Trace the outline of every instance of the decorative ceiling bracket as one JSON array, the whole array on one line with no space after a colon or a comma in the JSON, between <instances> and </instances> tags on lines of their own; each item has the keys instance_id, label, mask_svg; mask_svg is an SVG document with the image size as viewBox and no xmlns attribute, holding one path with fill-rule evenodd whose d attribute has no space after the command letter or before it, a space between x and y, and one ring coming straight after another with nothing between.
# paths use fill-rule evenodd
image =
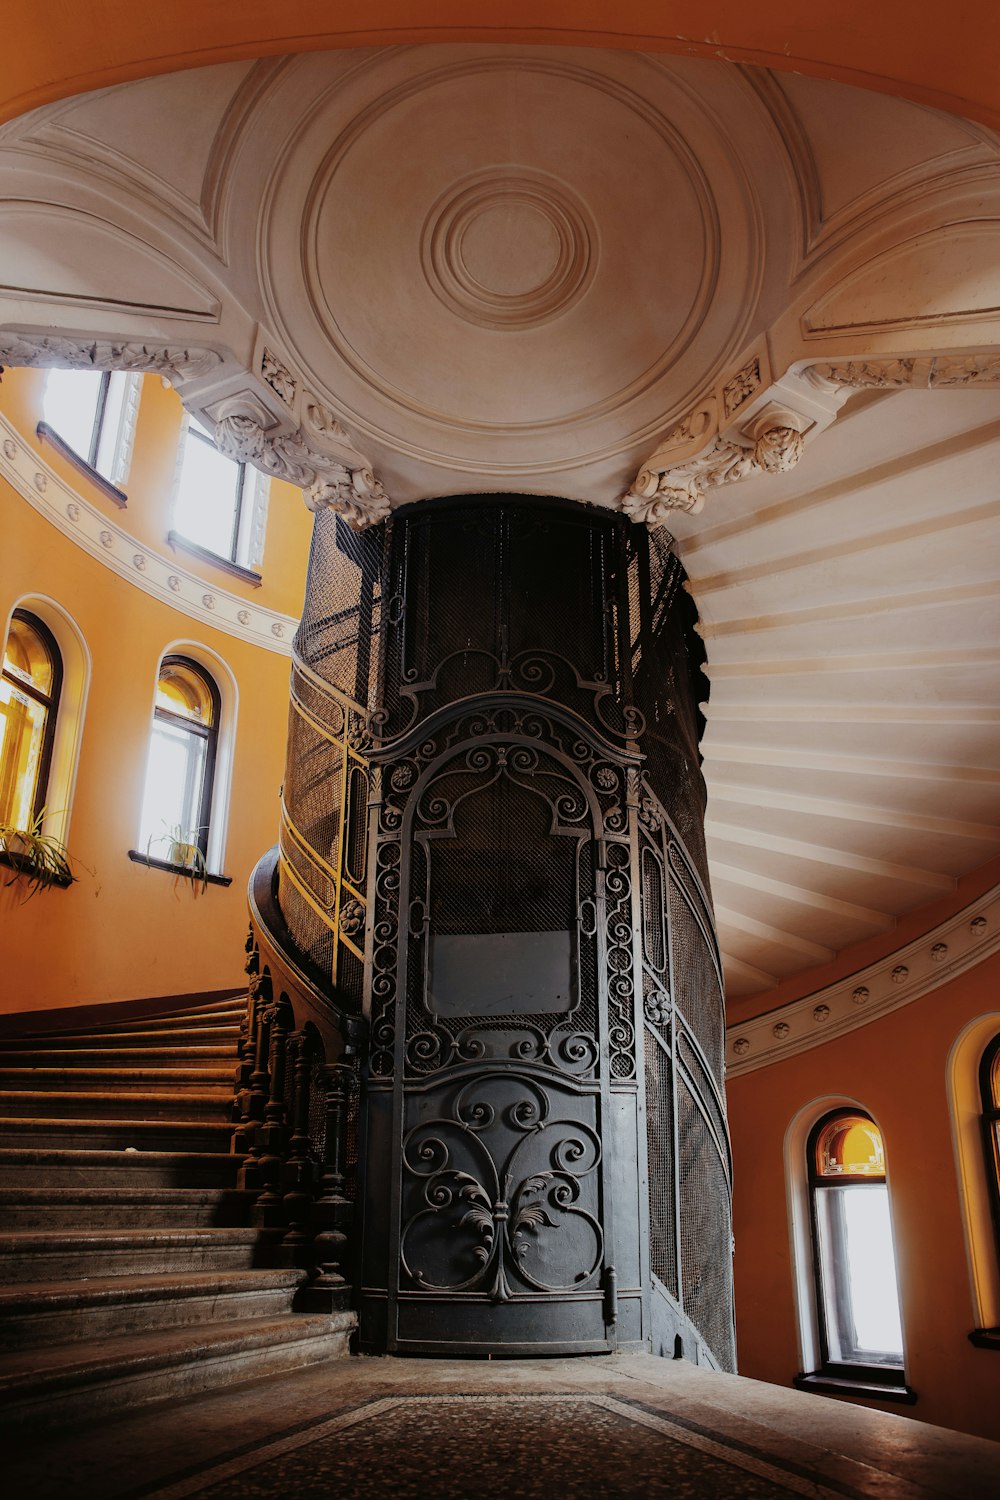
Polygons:
<instances>
[{"instance_id":1,"label":"decorative ceiling bracket","mask_svg":"<svg viewBox=\"0 0 1000 1500\"><path fill-rule=\"evenodd\" d=\"M89 370L118 370L159 374L177 388L186 406L213 430L217 446L228 456L301 488L309 510L334 509L356 531L385 520L391 510L390 501L365 455L358 450L334 416L303 384L270 335L258 325L254 331L251 369L217 350L122 340L0 330L0 366Z\"/></svg>"},{"instance_id":2,"label":"decorative ceiling bracket","mask_svg":"<svg viewBox=\"0 0 1000 1500\"><path fill-rule=\"evenodd\" d=\"M756 475L786 472L799 463L805 442L832 422L847 393L834 386L823 387L791 373L780 380L772 379L766 342L744 355L727 377L670 431L642 467L618 506L634 521L654 528L664 525L675 511L698 513L710 489Z\"/></svg>"}]
</instances>

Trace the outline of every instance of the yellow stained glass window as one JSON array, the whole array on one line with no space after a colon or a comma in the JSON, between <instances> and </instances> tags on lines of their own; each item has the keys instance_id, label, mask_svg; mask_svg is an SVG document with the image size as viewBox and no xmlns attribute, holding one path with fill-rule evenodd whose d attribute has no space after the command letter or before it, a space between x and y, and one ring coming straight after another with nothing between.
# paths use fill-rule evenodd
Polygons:
<instances>
[{"instance_id":1,"label":"yellow stained glass window","mask_svg":"<svg viewBox=\"0 0 1000 1500\"><path fill-rule=\"evenodd\" d=\"M8 633L0 676L0 821L17 828L26 829L43 805L53 738L61 668L56 644L42 622L24 611L15 611Z\"/></svg>"},{"instance_id":2,"label":"yellow stained glass window","mask_svg":"<svg viewBox=\"0 0 1000 1500\"><path fill-rule=\"evenodd\" d=\"M870 1177L885 1177L885 1155L881 1133L871 1120L859 1115L843 1114L829 1122L817 1137L815 1148L815 1170L819 1177L859 1176Z\"/></svg>"},{"instance_id":3,"label":"yellow stained glass window","mask_svg":"<svg viewBox=\"0 0 1000 1500\"><path fill-rule=\"evenodd\" d=\"M181 661L167 659L162 664L157 684L156 708L207 727L212 725L214 716L212 692L204 676L192 667Z\"/></svg>"}]
</instances>

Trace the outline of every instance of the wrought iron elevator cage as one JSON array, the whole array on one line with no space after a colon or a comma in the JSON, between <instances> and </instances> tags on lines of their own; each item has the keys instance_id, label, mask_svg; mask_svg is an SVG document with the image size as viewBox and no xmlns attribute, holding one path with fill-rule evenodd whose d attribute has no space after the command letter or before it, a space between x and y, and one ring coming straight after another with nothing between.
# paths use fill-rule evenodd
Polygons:
<instances>
[{"instance_id":1,"label":"wrought iron elevator cage","mask_svg":"<svg viewBox=\"0 0 1000 1500\"><path fill-rule=\"evenodd\" d=\"M369 1042L360 1095L356 1287L363 1348L407 1352L546 1354L645 1346L735 1368L731 1267L731 1167L722 1084L723 991L704 851L699 701L708 694L694 606L669 537L570 502L480 496L409 506L380 527L356 535L329 512L316 517L303 619L293 648L290 721L276 892L292 943L344 1008L367 1016Z\"/></svg>"}]
</instances>

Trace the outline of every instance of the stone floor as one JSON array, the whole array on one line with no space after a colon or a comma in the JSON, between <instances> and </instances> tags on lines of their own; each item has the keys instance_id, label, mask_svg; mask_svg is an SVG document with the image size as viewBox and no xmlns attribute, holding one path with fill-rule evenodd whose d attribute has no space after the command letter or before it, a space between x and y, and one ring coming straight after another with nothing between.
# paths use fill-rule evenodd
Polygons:
<instances>
[{"instance_id":1,"label":"stone floor","mask_svg":"<svg viewBox=\"0 0 1000 1500\"><path fill-rule=\"evenodd\" d=\"M1000 1445L906 1419L653 1357L622 1356L574 1360L479 1362L356 1358L63 1431L6 1441L4 1473L8 1494L80 1500L177 1500L190 1495L232 1500L287 1496L299 1500L337 1500L341 1497L528 1497L726 1497L877 1497L881 1500L937 1496L1000 1497Z\"/></svg>"}]
</instances>

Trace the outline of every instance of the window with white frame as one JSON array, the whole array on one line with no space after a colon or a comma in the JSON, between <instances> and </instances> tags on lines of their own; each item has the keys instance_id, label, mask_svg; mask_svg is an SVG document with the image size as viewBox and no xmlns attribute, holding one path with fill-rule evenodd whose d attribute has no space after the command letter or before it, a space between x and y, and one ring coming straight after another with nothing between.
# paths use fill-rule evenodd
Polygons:
<instances>
[{"instance_id":1,"label":"window with white frame","mask_svg":"<svg viewBox=\"0 0 1000 1500\"><path fill-rule=\"evenodd\" d=\"M85 463L113 485L121 485L128 478L142 375L120 371L72 370L51 370L47 376L43 398L43 415L46 425Z\"/></svg>"},{"instance_id":2,"label":"window with white frame","mask_svg":"<svg viewBox=\"0 0 1000 1500\"><path fill-rule=\"evenodd\" d=\"M171 538L194 546L244 570L255 571L262 562L269 480L252 466L229 459L218 450L210 430L190 416L183 426L175 486Z\"/></svg>"}]
</instances>

